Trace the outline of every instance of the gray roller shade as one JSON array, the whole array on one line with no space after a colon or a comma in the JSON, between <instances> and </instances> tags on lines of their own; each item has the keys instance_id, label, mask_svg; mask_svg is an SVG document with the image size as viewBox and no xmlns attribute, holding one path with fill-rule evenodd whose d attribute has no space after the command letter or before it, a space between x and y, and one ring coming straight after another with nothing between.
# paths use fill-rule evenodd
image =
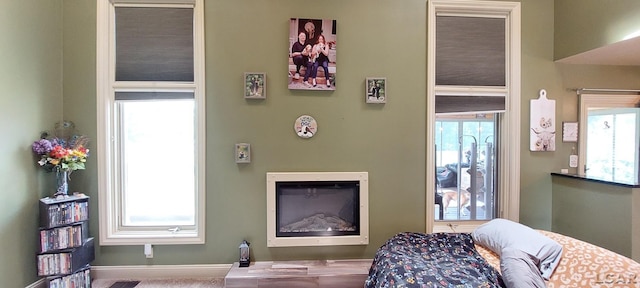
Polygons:
<instances>
[{"instance_id":1,"label":"gray roller shade","mask_svg":"<svg viewBox=\"0 0 640 288\"><path fill-rule=\"evenodd\" d=\"M119 101L124 100L148 100L171 99L194 99L194 92L115 92L115 100Z\"/></svg>"},{"instance_id":2,"label":"gray roller shade","mask_svg":"<svg viewBox=\"0 0 640 288\"><path fill-rule=\"evenodd\" d=\"M443 87L482 87L503 88L506 84L506 31L504 18L496 18L457 16L436 16L436 64L436 85ZM447 93L443 95L436 94L435 109L437 113L469 113L504 112L506 107L504 95L457 95L453 93Z\"/></svg>"},{"instance_id":3,"label":"gray roller shade","mask_svg":"<svg viewBox=\"0 0 640 288\"><path fill-rule=\"evenodd\" d=\"M437 95L435 100L436 114L441 113L472 113L495 112L505 112L505 96L448 96Z\"/></svg>"},{"instance_id":4,"label":"gray roller shade","mask_svg":"<svg viewBox=\"0 0 640 288\"><path fill-rule=\"evenodd\" d=\"M177 81L194 82L194 75L193 8L179 8L115 7L116 21L115 33L116 43L116 81Z\"/></svg>"},{"instance_id":5,"label":"gray roller shade","mask_svg":"<svg viewBox=\"0 0 640 288\"><path fill-rule=\"evenodd\" d=\"M494 86L505 86L506 65L505 42L505 19L498 18L436 16L436 85Z\"/></svg>"}]
</instances>

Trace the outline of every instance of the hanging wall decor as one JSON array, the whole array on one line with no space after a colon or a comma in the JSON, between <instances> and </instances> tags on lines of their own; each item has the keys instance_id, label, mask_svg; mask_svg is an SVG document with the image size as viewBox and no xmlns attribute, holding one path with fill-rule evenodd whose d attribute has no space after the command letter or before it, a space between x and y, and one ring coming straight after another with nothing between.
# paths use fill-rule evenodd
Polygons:
<instances>
[{"instance_id":1,"label":"hanging wall decor","mask_svg":"<svg viewBox=\"0 0 640 288\"><path fill-rule=\"evenodd\" d=\"M546 98L547 94L545 89L541 89L539 92L539 99L531 99L530 116L530 151L555 151L555 121L556 123L555 114L555 100L550 100Z\"/></svg>"},{"instance_id":2,"label":"hanging wall decor","mask_svg":"<svg viewBox=\"0 0 640 288\"><path fill-rule=\"evenodd\" d=\"M365 82L366 86L366 94L365 92L366 103L382 103L382 104L386 103L387 95L387 91L386 78L376 77L368 77Z\"/></svg>"},{"instance_id":3,"label":"hanging wall decor","mask_svg":"<svg viewBox=\"0 0 640 288\"><path fill-rule=\"evenodd\" d=\"M336 39L336 20L326 19L313 19L291 18L289 28L288 77L288 88L299 90L336 90L336 54L337 50Z\"/></svg>"},{"instance_id":4,"label":"hanging wall decor","mask_svg":"<svg viewBox=\"0 0 640 288\"><path fill-rule=\"evenodd\" d=\"M578 142L578 122L563 122L562 132L563 142Z\"/></svg>"},{"instance_id":5,"label":"hanging wall decor","mask_svg":"<svg viewBox=\"0 0 640 288\"><path fill-rule=\"evenodd\" d=\"M251 161L251 155L250 144L246 143L238 143L236 144L235 145L235 162L238 163L250 163Z\"/></svg>"},{"instance_id":6,"label":"hanging wall decor","mask_svg":"<svg viewBox=\"0 0 640 288\"><path fill-rule=\"evenodd\" d=\"M246 72L244 74L244 98L251 99L266 99L266 73Z\"/></svg>"},{"instance_id":7,"label":"hanging wall decor","mask_svg":"<svg viewBox=\"0 0 640 288\"><path fill-rule=\"evenodd\" d=\"M297 135L302 138L310 138L314 136L317 132L318 127L316 120L312 116L306 115L302 115L295 120L294 126L294 130Z\"/></svg>"}]
</instances>

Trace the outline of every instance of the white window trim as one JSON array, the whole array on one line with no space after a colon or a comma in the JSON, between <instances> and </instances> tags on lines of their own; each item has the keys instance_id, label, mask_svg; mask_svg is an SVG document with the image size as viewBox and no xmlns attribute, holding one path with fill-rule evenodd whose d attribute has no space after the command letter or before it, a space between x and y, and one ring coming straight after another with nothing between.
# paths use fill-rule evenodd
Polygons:
<instances>
[{"instance_id":1,"label":"white window trim","mask_svg":"<svg viewBox=\"0 0 640 288\"><path fill-rule=\"evenodd\" d=\"M194 83L178 83L156 87L161 91L193 91L196 103L196 153L195 158L197 162L196 189L196 222L194 230L170 231L166 230L158 231L121 229L118 224L120 216L116 205L120 200L114 189L116 185L113 180L115 171L114 146L115 133L112 128L114 124L114 90L125 88L136 83L115 83L115 62L115 53L113 43L108 39L113 39L114 23L114 5L124 5L137 4L151 6L150 1L138 1L134 0L120 1L97 0L97 55L96 59L97 73L97 141L98 181L99 223L100 245L172 244L205 244L205 136L205 90L204 1L200 0L180 1L182 0L156 2L158 7L185 7L185 2L191 2L194 10ZM150 87L155 87L153 83L144 83ZM127 4L116 4L112 2L126 2Z\"/></svg>"},{"instance_id":2,"label":"white window trim","mask_svg":"<svg viewBox=\"0 0 640 288\"><path fill-rule=\"evenodd\" d=\"M428 4L427 98L427 125L426 144L429 148L426 152L426 232L470 232L485 221L436 221L433 209L435 202L436 173L435 168L435 149L429 149L435 146L435 99L436 91L441 94L447 90L454 91L460 87L451 89L435 85L435 39L436 15L458 15L492 17L505 17L507 25L506 49L507 57L506 70L506 86L503 92L507 94L506 103L506 111L502 116L499 126L501 133L498 140L501 144L496 146L499 159L498 167L499 181L496 187L500 209L496 217L519 221L520 189L520 135L521 111L520 107L521 87L521 51L520 24L521 20L520 3L516 2L489 1L449 0L430 0ZM497 92L495 88L485 87L464 87L469 95L480 95Z\"/></svg>"}]
</instances>

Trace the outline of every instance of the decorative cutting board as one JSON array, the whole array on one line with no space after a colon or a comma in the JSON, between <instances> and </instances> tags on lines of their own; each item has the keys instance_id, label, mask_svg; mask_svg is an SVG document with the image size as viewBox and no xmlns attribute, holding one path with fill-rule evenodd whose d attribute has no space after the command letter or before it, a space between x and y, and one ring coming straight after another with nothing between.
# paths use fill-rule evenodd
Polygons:
<instances>
[{"instance_id":1,"label":"decorative cutting board","mask_svg":"<svg viewBox=\"0 0 640 288\"><path fill-rule=\"evenodd\" d=\"M556 120L555 115L555 100L550 100L546 98L547 94L545 89L541 89L539 93L539 98L530 100L531 101L530 110L530 151L555 151L555 136L556 132L555 125Z\"/></svg>"}]
</instances>

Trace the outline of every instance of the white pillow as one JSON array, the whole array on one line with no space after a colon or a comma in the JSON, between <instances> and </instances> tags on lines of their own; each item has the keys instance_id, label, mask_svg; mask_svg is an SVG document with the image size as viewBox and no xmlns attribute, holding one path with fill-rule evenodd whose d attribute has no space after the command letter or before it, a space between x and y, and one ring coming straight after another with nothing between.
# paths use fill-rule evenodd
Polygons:
<instances>
[{"instance_id":1,"label":"white pillow","mask_svg":"<svg viewBox=\"0 0 640 288\"><path fill-rule=\"evenodd\" d=\"M560 244L529 227L513 221L498 218L490 221L478 227L472 232L472 236L475 242L486 247L495 253L501 256L503 249L510 248L520 250L534 257L538 265L539 270L543 278L547 280L550 278L554 270L560 261L563 249Z\"/></svg>"}]
</instances>

